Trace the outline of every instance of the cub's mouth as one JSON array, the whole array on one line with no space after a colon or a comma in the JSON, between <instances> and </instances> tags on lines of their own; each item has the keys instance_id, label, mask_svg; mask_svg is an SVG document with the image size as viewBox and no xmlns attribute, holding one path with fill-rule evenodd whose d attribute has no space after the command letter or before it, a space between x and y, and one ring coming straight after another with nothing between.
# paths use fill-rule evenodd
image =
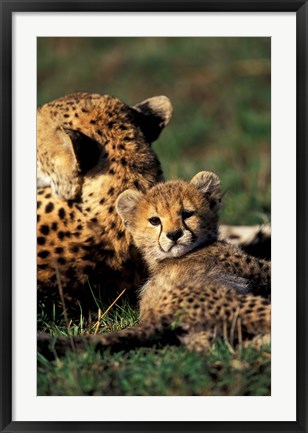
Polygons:
<instances>
[{"instance_id":1,"label":"cub's mouth","mask_svg":"<svg viewBox=\"0 0 308 433\"><path fill-rule=\"evenodd\" d=\"M195 248L200 242L200 236L190 231L184 231L183 235L180 238L176 239L167 238L167 236L160 236L158 240L158 244L160 251L166 258L179 257L189 252Z\"/></svg>"},{"instance_id":2,"label":"cub's mouth","mask_svg":"<svg viewBox=\"0 0 308 433\"><path fill-rule=\"evenodd\" d=\"M167 251L167 252L171 251L175 248L183 248L190 247L188 246L192 243L180 242L177 241L173 243Z\"/></svg>"},{"instance_id":3,"label":"cub's mouth","mask_svg":"<svg viewBox=\"0 0 308 433\"><path fill-rule=\"evenodd\" d=\"M176 244L171 248L170 252L173 257L179 257L186 254L187 253L193 248L193 245L191 244Z\"/></svg>"},{"instance_id":4,"label":"cub's mouth","mask_svg":"<svg viewBox=\"0 0 308 433\"><path fill-rule=\"evenodd\" d=\"M193 244L191 243L186 243L176 242L172 245L171 245L167 251L164 251L167 257L179 257L185 254L190 251L193 247Z\"/></svg>"}]
</instances>

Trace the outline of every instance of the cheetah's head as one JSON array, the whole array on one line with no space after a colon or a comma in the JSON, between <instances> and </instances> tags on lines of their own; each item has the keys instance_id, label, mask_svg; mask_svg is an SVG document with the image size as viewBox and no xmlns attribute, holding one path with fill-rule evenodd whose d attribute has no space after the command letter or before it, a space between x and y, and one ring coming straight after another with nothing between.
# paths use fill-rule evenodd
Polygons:
<instances>
[{"instance_id":1,"label":"cheetah's head","mask_svg":"<svg viewBox=\"0 0 308 433\"><path fill-rule=\"evenodd\" d=\"M172 115L172 106L170 100L165 96L156 96L145 100L133 106L126 105L118 99L108 95L77 93L60 98L44 105L38 109L37 122L37 169L39 182L41 186L51 185L54 194L58 197L65 200L75 200L81 197L83 185L86 179L101 178L107 174L110 164L116 162L120 167L122 158L138 158L142 150L143 158L147 164L144 169L148 171L153 152L150 146L159 136L164 127L170 122ZM139 160L138 170L142 172L140 164Z\"/></svg>"},{"instance_id":2,"label":"cheetah's head","mask_svg":"<svg viewBox=\"0 0 308 433\"><path fill-rule=\"evenodd\" d=\"M131 233L135 244L143 253L148 262L156 262L169 258L180 257L202 244L217 239L218 214L221 200L220 180L216 175L210 172L203 171L194 176L191 182L179 181L171 181L156 185L145 194L135 190L125 190L117 199L116 208L127 230Z\"/></svg>"}]
</instances>

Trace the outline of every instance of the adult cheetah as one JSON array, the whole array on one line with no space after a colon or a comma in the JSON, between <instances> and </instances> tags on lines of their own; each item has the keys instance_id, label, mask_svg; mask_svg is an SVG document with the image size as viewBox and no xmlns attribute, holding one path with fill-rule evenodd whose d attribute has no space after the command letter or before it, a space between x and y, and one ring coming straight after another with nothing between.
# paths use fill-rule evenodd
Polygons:
<instances>
[{"instance_id":1,"label":"adult cheetah","mask_svg":"<svg viewBox=\"0 0 308 433\"><path fill-rule=\"evenodd\" d=\"M38 108L37 121L37 153L38 175L41 184L48 185L37 190L37 275L39 295L53 301L59 299L58 288L60 283L67 300L79 301L85 308L89 300L93 300L90 290L95 291L95 296L104 299L111 293L113 298L117 292L138 286L144 274L144 266L136 249L132 244L131 235L125 231L122 221L115 209L115 201L119 194L127 188L134 188L144 192L164 178L160 163L151 147L151 143L157 139L161 131L170 121L172 114L172 105L166 96L159 96L148 99L134 106L130 106L111 96L95 94L79 93L59 98Z\"/></svg>"}]
</instances>

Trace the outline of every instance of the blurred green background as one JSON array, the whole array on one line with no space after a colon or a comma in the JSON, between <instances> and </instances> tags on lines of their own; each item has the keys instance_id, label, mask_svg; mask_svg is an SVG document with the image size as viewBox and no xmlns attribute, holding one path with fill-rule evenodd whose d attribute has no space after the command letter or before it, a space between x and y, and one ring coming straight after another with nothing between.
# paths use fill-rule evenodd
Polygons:
<instances>
[{"instance_id":1,"label":"blurred green background","mask_svg":"<svg viewBox=\"0 0 308 433\"><path fill-rule=\"evenodd\" d=\"M132 105L151 96L163 94L171 99L174 109L173 120L153 146L162 163L166 178L182 177L188 179L200 170L212 170L221 177L224 194L224 204L222 212L222 222L229 224L250 224L267 222L270 218L270 125L271 81L270 38L118 38L38 38L38 105L72 92L85 91L112 95Z\"/></svg>"}]
</instances>

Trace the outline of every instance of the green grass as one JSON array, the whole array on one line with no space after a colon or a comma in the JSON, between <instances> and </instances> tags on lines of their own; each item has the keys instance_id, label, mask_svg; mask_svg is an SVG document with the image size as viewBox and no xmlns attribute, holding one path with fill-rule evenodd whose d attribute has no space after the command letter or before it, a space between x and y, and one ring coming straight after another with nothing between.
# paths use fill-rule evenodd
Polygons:
<instances>
[{"instance_id":1,"label":"green grass","mask_svg":"<svg viewBox=\"0 0 308 433\"><path fill-rule=\"evenodd\" d=\"M73 353L60 360L49 362L40 357L38 363L38 395L79 396L172 396L189 395L202 396L233 395L257 396L270 395L270 360L264 354L252 349L244 349L235 356L231 355L225 345L221 342L217 342L217 348L208 354L201 354L187 351L178 347L167 347L160 349L140 349L126 353L122 352L112 355L106 351L102 356L90 349L81 356Z\"/></svg>"},{"instance_id":2,"label":"green grass","mask_svg":"<svg viewBox=\"0 0 308 433\"><path fill-rule=\"evenodd\" d=\"M38 378L37 387L38 395L80 395L84 396L113 395L163 396L190 395L270 395L270 373L271 369L270 354L270 347L266 345L257 350L252 347L243 348L232 353L223 341L217 340L212 349L206 353L190 352L180 347L144 348L112 354L107 350L102 354L95 353L91 345L82 355L72 352L63 358L50 362L40 355L38 357ZM99 332L108 332L112 330L119 330L137 323L138 314L130 305L125 303L114 306L107 315L100 320ZM61 318L46 322L42 313L38 326L52 335L63 335L92 334L96 327L95 323L85 325L83 320L70 325L69 331Z\"/></svg>"},{"instance_id":3,"label":"green grass","mask_svg":"<svg viewBox=\"0 0 308 433\"><path fill-rule=\"evenodd\" d=\"M171 99L174 109L173 120L153 146L162 163L166 178L190 178L200 170L215 171L221 178L224 195L221 221L228 224L253 224L270 221L270 136L271 132L270 105L270 38L38 38L38 105L72 92L83 91L111 94L132 105L151 96L165 94ZM71 354L60 360L49 362L40 357L38 364L38 394L43 395L268 395L270 391L270 367L269 348L256 349L248 348L231 354L223 342L218 342L213 350L205 354L191 353L182 348L172 347L137 350L113 355L107 352L101 357L90 349L83 355ZM124 303L122 308L114 307L99 322L100 333L120 329L135 324L138 318L137 312ZM56 335L66 335L68 331L63 317L55 310L50 314L39 308L38 321L39 328ZM85 320L81 307L79 319L69 323L69 331L72 335L93 333L97 322L95 317Z\"/></svg>"},{"instance_id":4,"label":"green grass","mask_svg":"<svg viewBox=\"0 0 308 433\"><path fill-rule=\"evenodd\" d=\"M62 313L59 313L59 309L54 308L52 315L46 313L45 307L40 304L39 308L37 324L40 331L47 332L54 336L67 335L85 335L95 333L96 327L101 332L105 332L118 331L127 327L135 325L138 322L139 316L137 309L131 306L129 302L125 299L118 304L114 304L109 310L109 306L98 305L98 312L94 314L91 319L84 317L81 309L79 320L75 319L76 315L74 313L74 319L68 318L68 324Z\"/></svg>"}]
</instances>

